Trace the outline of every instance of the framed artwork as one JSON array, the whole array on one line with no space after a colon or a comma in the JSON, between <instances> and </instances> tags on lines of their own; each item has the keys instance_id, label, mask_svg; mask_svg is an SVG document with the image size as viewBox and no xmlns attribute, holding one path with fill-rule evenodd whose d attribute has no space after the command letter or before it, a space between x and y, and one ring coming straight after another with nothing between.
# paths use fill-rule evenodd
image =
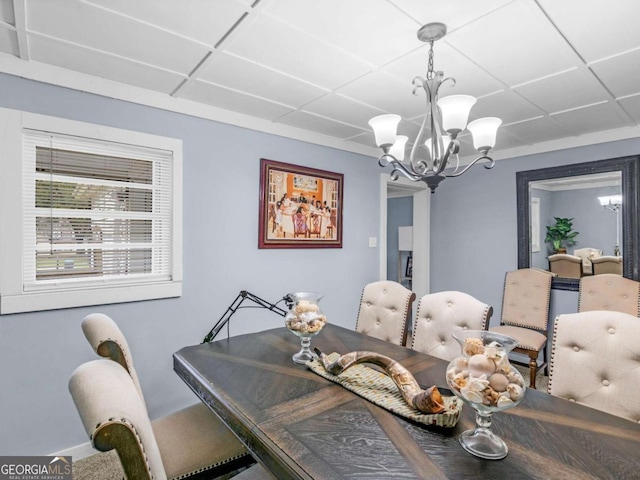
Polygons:
<instances>
[{"instance_id":1,"label":"framed artwork","mask_svg":"<svg viewBox=\"0 0 640 480\"><path fill-rule=\"evenodd\" d=\"M410 278L408 279L412 278L412 255L409 255L407 258L405 273L405 277Z\"/></svg>"},{"instance_id":2,"label":"framed artwork","mask_svg":"<svg viewBox=\"0 0 640 480\"><path fill-rule=\"evenodd\" d=\"M264 159L261 159L260 169L259 216L259 233L258 244L259 248L342 248L343 174Z\"/></svg>"}]
</instances>

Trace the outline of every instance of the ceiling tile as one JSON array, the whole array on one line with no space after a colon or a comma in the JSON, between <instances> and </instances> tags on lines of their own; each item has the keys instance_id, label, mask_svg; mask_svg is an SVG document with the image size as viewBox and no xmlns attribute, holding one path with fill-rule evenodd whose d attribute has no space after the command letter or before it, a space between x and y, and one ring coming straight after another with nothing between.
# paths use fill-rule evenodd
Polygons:
<instances>
[{"instance_id":1,"label":"ceiling tile","mask_svg":"<svg viewBox=\"0 0 640 480\"><path fill-rule=\"evenodd\" d=\"M266 4L262 12L300 29L376 66L384 64L414 48L418 42L416 35L419 26L416 22L403 15L398 15L398 10L386 0L323 0L319 2L306 2L298 0L280 0Z\"/></svg>"},{"instance_id":2,"label":"ceiling tile","mask_svg":"<svg viewBox=\"0 0 640 480\"><path fill-rule=\"evenodd\" d=\"M640 124L640 95L636 95L634 96L621 99L617 101L634 120L636 124Z\"/></svg>"},{"instance_id":3,"label":"ceiling tile","mask_svg":"<svg viewBox=\"0 0 640 480\"><path fill-rule=\"evenodd\" d=\"M627 126L614 107L608 102L601 104L561 113L552 116L574 134L579 135L587 133L617 129Z\"/></svg>"},{"instance_id":4,"label":"ceiling tile","mask_svg":"<svg viewBox=\"0 0 640 480\"><path fill-rule=\"evenodd\" d=\"M368 72L368 68L363 63L356 60L351 56L301 31L295 30L264 15L260 15L253 21L243 27L243 35L232 38L224 45L226 50L234 54L324 88L334 89Z\"/></svg>"},{"instance_id":5,"label":"ceiling tile","mask_svg":"<svg viewBox=\"0 0 640 480\"><path fill-rule=\"evenodd\" d=\"M480 2L476 0L457 0L454 2L438 0L393 0L394 3L402 10L418 21L420 25L432 22L438 22L445 23L450 31L454 30L461 26L470 22L508 3L513 0L484 0Z\"/></svg>"},{"instance_id":6,"label":"ceiling tile","mask_svg":"<svg viewBox=\"0 0 640 480\"><path fill-rule=\"evenodd\" d=\"M593 75L586 69L575 69L519 86L514 89L519 94L548 113L552 113L592 104L609 99L609 95Z\"/></svg>"},{"instance_id":7,"label":"ceiling tile","mask_svg":"<svg viewBox=\"0 0 640 480\"><path fill-rule=\"evenodd\" d=\"M370 118L385 113L385 112L357 102L345 97L335 94L328 94L320 98L303 107L302 110L317 114L353 125L368 128L368 122Z\"/></svg>"},{"instance_id":8,"label":"ceiling tile","mask_svg":"<svg viewBox=\"0 0 640 480\"><path fill-rule=\"evenodd\" d=\"M640 47L640 31L637 22L640 17L640 3L636 0L617 0L613 2L605 0L591 0L587 3L583 0L538 0L538 2L567 39L588 63L600 59L628 50Z\"/></svg>"},{"instance_id":9,"label":"ceiling tile","mask_svg":"<svg viewBox=\"0 0 640 480\"><path fill-rule=\"evenodd\" d=\"M531 104L511 90L505 90L505 91L492 95L480 98L472 108L469 121L483 117L497 117L501 119L504 124L516 122L540 116L544 114L540 109Z\"/></svg>"},{"instance_id":10,"label":"ceiling tile","mask_svg":"<svg viewBox=\"0 0 640 480\"><path fill-rule=\"evenodd\" d=\"M15 19L13 5L13 1L3 0L0 3L0 22L3 22L13 26L15 26Z\"/></svg>"},{"instance_id":11,"label":"ceiling tile","mask_svg":"<svg viewBox=\"0 0 640 480\"><path fill-rule=\"evenodd\" d=\"M10 29L0 26L0 52L7 53L11 55L18 56L19 54L18 44L16 32Z\"/></svg>"},{"instance_id":12,"label":"ceiling tile","mask_svg":"<svg viewBox=\"0 0 640 480\"><path fill-rule=\"evenodd\" d=\"M443 84L441 95L458 93L479 96L498 91L505 87L501 83L458 52L445 42L434 43L434 71L443 71L445 77L453 77L456 81L455 85L449 81ZM428 57L429 51L428 46L425 45L381 68L381 70L392 74L405 81L411 81L417 76L426 77L428 66Z\"/></svg>"},{"instance_id":13,"label":"ceiling tile","mask_svg":"<svg viewBox=\"0 0 640 480\"><path fill-rule=\"evenodd\" d=\"M277 102L296 107L303 105L325 94L327 91L254 63L225 53L217 53L211 62L199 77L200 79L271 100Z\"/></svg>"},{"instance_id":14,"label":"ceiling tile","mask_svg":"<svg viewBox=\"0 0 640 480\"><path fill-rule=\"evenodd\" d=\"M205 47L150 26L82 3L69 1L27 2L28 30L89 47L187 75L209 51Z\"/></svg>"},{"instance_id":15,"label":"ceiling tile","mask_svg":"<svg viewBox=\"0 0 640 480\"><path fill-rule=\"evenodd\" d=\"M625 54L610 58L606 60L592 64L591 67L594 72L615 97L621 97L640 93L640 49Z\"/></svg>"},{"instance_id":16,"label":"ceiling tile","mask_svg":"<svg viewBox=\"0 0 640 480\"><path fill-rule=\"evenodd\" d=\"M93 50L89 50L70 44L54 41L31 34L29 35L30 55L32 60L45 63L99 77L164 93L171 93L186 77L170 72L139 64L125 59L104 54Z\"/></svg>"},{"instance_id":17,"label":"ceiling tile","mask_svg":"<svg viewBox=\"0 0 640 480\"><path fill-rule=\"evenodd\" d=\"M158 0L86 0L90 4L100 6L157 26L209 45L212 48L239 19L247 10L247 6L233 0L190 0L186 2L174 2L166 1L162 2L162 8L156 8Z\"/></svg>"},{"instance_id":18,"label":"ceiling tile","mask_svg":"<svg viewBox=\"0 0 640 480\"><path fill-rule=\"evenodd\" d=\"M270 102L254 97L213 85L200 81L193 81L181 92L180 96L187 99L204 103L224 109L241 113L261 118L272 120L276 119L290 111L291 109L285 106Z\"/></svg>"},{"instance_id":19,"label":"ceiling tile","mask_svg":"<svg viewBox=\"0 0 640 480\"><path fill-rule=\"evenodd\" d=\"M410 79L402 81L382 71L375 71L341 88L337 92L345 96L359 101L386 112L399 114L406 120L422 114L425 109L425 95L423 91L419 91L416 96L412 94L413 87Z\"/></svg>"},{"instance_id":20,"label":"ceiling tile","mask_svg":"<svg viewBox=\"0 0 640 480\"><path fill-rule=\"evenodd\" d=\"M278 119L278 123L289 125L299 128L311 130L319 133L344 139L351 137L363 131L362 130L327 119L301 111L294 111Z\"/></svg>"},{"instance_id":21,"label":"ceiling tile","mask_svg":"<svg viewBox=\"0 0 640 480\"><path fill-rule=\"evenodd\" d=\"M546 117L537 118L515 124L502 126L498 131L498 137L505 133L518 138L524 142L531 145L547 141L554 140L565 137L572 136L571 132L556 121L552 117L544 116Z\"/></svg>"},{"instance_id":22,"label":"ceiling tile","mask_svg":"<svg viewBox=\"0 0 640 480\"><path fill-rule=\"evenodd\" d=\"M561 36L546 19L542 12L536 7L534 2L518 0L483 17L449 34L444 40L481 67L490 72L497 78L511 86L569 69L578 65L578 58L566 44Z\"/></svg>"}]
</instances>

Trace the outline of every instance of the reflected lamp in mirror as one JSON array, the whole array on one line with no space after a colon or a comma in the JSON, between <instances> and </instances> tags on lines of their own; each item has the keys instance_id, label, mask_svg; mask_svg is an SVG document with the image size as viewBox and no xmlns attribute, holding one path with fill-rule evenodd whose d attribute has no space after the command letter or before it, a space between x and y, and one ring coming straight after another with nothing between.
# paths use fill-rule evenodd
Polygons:
<instances>
[{"instance_id":1,"label":"reflected lamp in mirror","mask_svg":"<svg viewBox=\"0 0 640 480\"><path fill-rule=\"evenodd\" d=\"M604 207L615 212L618 212L621 206L622 202L622 195L613 195L609 196L602 196L598 197L600 204Z\"/></svg>"},{"instance_id":2,"label":"reflected lamp in mirror","mask_svg":"<svg viewBox=\"0 0 640 480\"><path fill-rule=\"evenodd\" d=\"M616 243L614 249L614 256L620 256L621 253L620 248L620 218L619 214L622 203L622 195L612 195L610 196L604 196L598 197L600 204L605 208L615 213L616 215Z\"/></svg>"}]
</instances>

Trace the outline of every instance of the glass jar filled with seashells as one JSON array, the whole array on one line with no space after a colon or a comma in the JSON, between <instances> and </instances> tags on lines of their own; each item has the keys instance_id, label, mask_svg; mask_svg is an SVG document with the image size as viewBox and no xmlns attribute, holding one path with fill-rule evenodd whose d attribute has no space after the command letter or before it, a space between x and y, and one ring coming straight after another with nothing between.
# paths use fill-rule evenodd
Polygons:
<instances>
[{"instance_id":1,"label":"glass jar filled with seashells","mask_svg":"<svg viewBox=\"0 0 640 480\"><path fill-rule=\"evenodd\" d=\"M317 335L322 329L326 323L326 316L322 313L318 304L323 295L313 292L298 292L289 294L293 303L289 311L285 317L285 324L287 328L301 339L301 350L292 356L293 361L300 364L304 364L309 360L317 359L317 355L310 350L311 337Z\"/></svg>"},{"instance_id":2,"label":"glass jar filled with seashells","mask_svg":"<svg viewBox=\"0 0 640 480\"><path fill-rule=\"evenodd\" d=\"M446 380L452 391L476 411L476 427L461 434L459 440L464 449L481 458L498 460L507 456L509 450L504 441L491 431L492 414L518 405L523 399L526 389L523 377L509 362L508 354L517 344L517 340L508 336L484 330L458 330L451 335L461 344L462 355L455 358L447 367Z\"/></svg>"}]
</instances>

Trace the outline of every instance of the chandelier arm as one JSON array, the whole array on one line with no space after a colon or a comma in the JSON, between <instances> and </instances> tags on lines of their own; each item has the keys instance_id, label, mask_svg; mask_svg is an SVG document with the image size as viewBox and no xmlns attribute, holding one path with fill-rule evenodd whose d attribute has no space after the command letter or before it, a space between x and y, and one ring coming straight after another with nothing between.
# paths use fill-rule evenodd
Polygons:
<instances>
[{"instance_id":1,"label":"chandelier arm","mask_svg":"<svg viewBox=\"0 0 640 480\"><path fill-rule=\"evenodd\" d=\"M416 174L411 171L403 164L399 162L394 162L393 167L394 167L390 174L391 178L395 181L399 178L399 173L400 173L407 178L415 182L423 179L426 176L422 174Z\"/></svg>"},{"instance_id":2,"label":"chandelier arm","mask_svg":"<svg viewBox=\"0 0 640 480\"><path fill-rule=\"evenodd\" d=\"M492 169L495 165L495 160L487 155L488 154L484 153L479 156L466 166L459 172L454 172L445 176L450 177L457 177L465 173L468 169L474 165L479 161L485 159L490 162L486 165L483 166L487 169Z\"/></svg>"},{"instance_id":3,"label":"chandelier arm","mask_svg":"<svg viewBox=\"0 0 640 480\"><path fill-rule=\"evenodd\" d=\"M429 162L422 160L415 161L418 146L423 143L422 142L426 128L427 114L423 118L420 128L414 141L411 150L409 158L409 162L411 166L411 170L417 174L426 174L429 172L430 168ZM431 94L426 80L420 76L416 76L412 81L414 88L412 93L416 95L417 89L421 87L425 92L426 96L425 98L426 108L428 109L431 102Z\"/></svg>"},{"instance_id":4,"label":"chandelier arm","mask_svg":"<svg viewBox=\"0 0 640 480\"><path fill-rule=\"evenodd\" d=\"M398 177L396 173L399 172L411 180L416 181L420 179L424 175L411 169L407 168L407 166L398 160L392 155L387 153L383 153L378 159L378 163L381 167L385 167L389 165L393 167L391 174L393 180L397 180Z\"/></svg>"}]
</instances>

